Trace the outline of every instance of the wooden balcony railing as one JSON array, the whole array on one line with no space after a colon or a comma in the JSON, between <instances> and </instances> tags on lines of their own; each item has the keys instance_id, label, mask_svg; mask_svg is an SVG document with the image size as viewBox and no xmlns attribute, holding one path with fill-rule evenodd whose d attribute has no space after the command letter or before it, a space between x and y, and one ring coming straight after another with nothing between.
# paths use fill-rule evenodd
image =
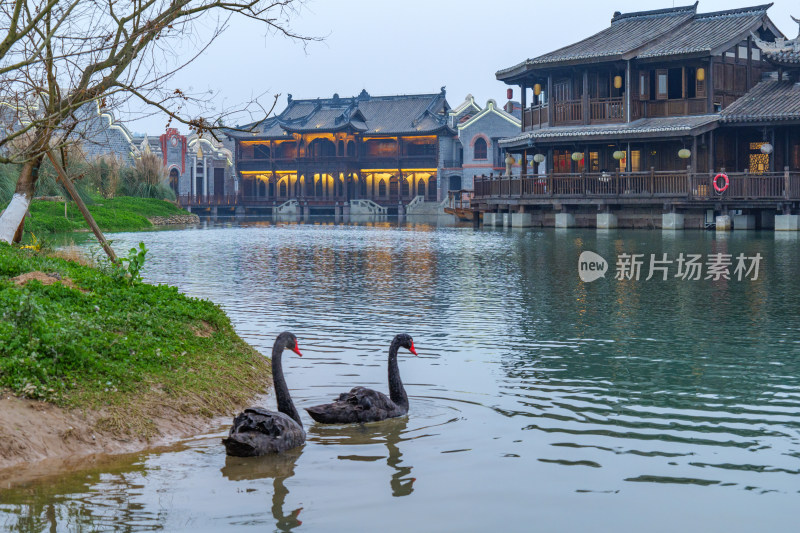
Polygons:
<instances>
[{"instance_id":1,"label":"wooden balcony railing","mask_svg":"<svg viewBox=\"0 0 800 533\"><path fill-rule=\"evenodd\" d=\"M522 128L524 132L526 129L540 128L544 125L548 125L548 113L549 111L547 103L542 105L532 106L529 108L524 110L523 115L523 121Z\"/></svg>"},{"instance_id":2,"label":"wooden balcony railing","mask_svg":"<svg viewBox=\"0 0 800 533\"><path fill-rule=\"evenodd\" d=\"M682 116L704 114L707 112L707 102L706 98L691 98L693 99L647 101L633 100L632 119L674 116Z\"/></svg>"},{"instance_id":3,"label":"wooden balcony railing","mask_svg":"<svg viewBox=\"0 0 800 533\"><path fill-rule=\"evenodd\" d=\"M616 98L602 98L590 100L590 120L593 122L618 122L623 121L625 117L624 112L624 101L622 97Z\"/></svg>"},{"instance_id":4,"label":"wooden balcony railing","mask_svg":"<svg viewBox=\"0 0 800 533\"><path fill-rule=\"evenodd\" d=\"M622 198L664 198L702 201L737 200L800 200L800 172L785 172L757 175L742 173L729 173L730 186L720 194L713 187L713 176L705 174L691 174L686 171L651 171L649 172L565 174L538 175L522 177L518 176L490 178L476 177L474 183L475 199L479 201L497 198Z\"/></svg>"},{"instance_id":5,"label":"wooden balcony railing","mask_svg":"<svg viewBox=\"0 0 800 533\"><path fill-rule=\"evenodd\" d=\"M553 102L555 114L555 122L558 124L583 123L583 108L581 100L565 100Z\"/></svg>"}]
</instances>

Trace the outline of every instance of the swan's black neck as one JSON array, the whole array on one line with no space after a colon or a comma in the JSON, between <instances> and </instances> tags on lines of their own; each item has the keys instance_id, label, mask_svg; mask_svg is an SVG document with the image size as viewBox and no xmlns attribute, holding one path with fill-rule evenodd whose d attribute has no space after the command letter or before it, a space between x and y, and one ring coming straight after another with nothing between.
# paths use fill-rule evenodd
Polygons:
<instances>
[{"instance_id":1,"label":"swan's black neck","mask_svg":"<svg viewBox=\"0 0 800 533\"><path fill-rule=\"evenodd\" d=\"M388 372L390 399L398 406L408 407L408 398L400 377L397 359L397 353L401 343L394 339L389 349Z\"/></svg>"},{"instance_id":2,"label":"swan's black neck","mask_svg":"<svg viewBox=\"0 0 800 533\"><path fill-rule=\"evenodd\" d=\"M290 394L283 375L281 357L285 348L285 344L277 341L273 347L272 358L272 373L277 402L278 411L292 417L302 428L302 423L299 415L291 399Z\"/></svg>"}]
</instances>

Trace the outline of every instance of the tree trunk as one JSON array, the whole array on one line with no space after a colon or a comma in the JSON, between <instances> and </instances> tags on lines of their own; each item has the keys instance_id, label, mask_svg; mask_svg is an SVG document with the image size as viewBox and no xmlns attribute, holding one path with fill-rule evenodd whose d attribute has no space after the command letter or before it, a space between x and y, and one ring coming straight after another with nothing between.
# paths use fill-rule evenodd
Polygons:
<instances>
[{"instance_id":1,"label":"tree trunk","mask_svg":"<svg viewBox=\"0 0 800 533\"><path fill-rule=\"evenodd\" d=\"M39 156L23 165L13 198L0 218L0 241L8 243L17 242L21 240L25 217L34 194L35 187L38 176L38 172L43 156Z\"/></svg>"}]
</instances>

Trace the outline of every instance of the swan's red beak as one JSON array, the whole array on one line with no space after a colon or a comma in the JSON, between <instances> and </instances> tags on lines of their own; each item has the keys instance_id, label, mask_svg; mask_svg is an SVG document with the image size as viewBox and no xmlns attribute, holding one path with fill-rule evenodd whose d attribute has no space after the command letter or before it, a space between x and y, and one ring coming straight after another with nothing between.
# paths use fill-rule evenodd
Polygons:
<instances>
[{"instance_id":1,"label":"swan's red beak","mask_svg":"<svg viewBox=\"0 0 800 533\"><path fill-rule=\"evenodd\" d=\"M414 347L413 341L412 340L411 345L409 348L409 351L416 356L417 355L418 355Z\"/></svg>"},{"instance_id":2,"label":"swan's red beak","mask_svg":"<svg viewBox=\"0 0 800 533\"><path fill-rule=\"evenodd\" d=\"M302 357L302 353L299 351L299 347L296 342L294 348L292 348L290 349L298 355L298 356Z\"/></svg>"}]
</instances>

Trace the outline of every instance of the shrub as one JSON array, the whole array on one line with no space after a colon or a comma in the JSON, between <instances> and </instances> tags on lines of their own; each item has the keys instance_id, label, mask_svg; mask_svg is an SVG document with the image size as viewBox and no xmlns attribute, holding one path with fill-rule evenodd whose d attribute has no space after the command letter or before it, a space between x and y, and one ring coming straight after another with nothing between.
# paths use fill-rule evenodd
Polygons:
<instances>
[{"instance_id":1,"label":"shrub","mask_svg":"<svg viewBox=\"0 0 800 533\"><path fill-rule=\"evenodd\" d=\"M137 159L133 168L128 168L123 172L124 177L125 191L127 195L145 198L153 198L175 200L175 196L173 191L166 185L167 175L166 170L162 164L161 158L152 153L146 153Z\"/></svg>"}]
</instances>

